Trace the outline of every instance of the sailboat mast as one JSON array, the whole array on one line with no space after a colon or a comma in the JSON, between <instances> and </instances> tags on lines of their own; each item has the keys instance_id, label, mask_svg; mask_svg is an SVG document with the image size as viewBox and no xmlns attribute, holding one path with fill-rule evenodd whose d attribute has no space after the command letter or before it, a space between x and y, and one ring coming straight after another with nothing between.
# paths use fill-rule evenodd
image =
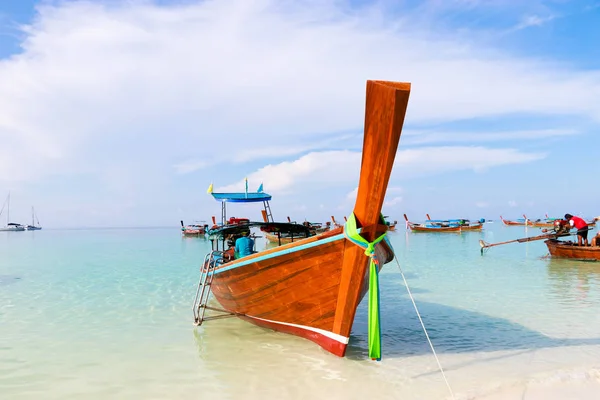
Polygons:
<instances>
[{"instance_id":1,"label":"sailboat mast","mask_svg":"<svg viewBox=\"0 0 600 400\"><path fill-rule=\"evenodd\" d=\"M32 205L32 224L30 225L35 226L34 215L34 208Z\"/></svg>"},{"instance_id":2,"label":"sailboat mast","mask_svg":"<svg viewBox=\"0 0 600 400\"><path fill-rule=\"evenodd\" d=\"M10 193L9 191L7 202L7 227L10 220Z\"/></svg>"}]
</instances>

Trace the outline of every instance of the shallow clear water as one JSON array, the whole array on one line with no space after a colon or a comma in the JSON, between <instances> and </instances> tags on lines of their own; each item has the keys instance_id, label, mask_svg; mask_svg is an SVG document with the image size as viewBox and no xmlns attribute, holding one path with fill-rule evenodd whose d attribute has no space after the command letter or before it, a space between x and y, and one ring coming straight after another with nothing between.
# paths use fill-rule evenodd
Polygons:
<instances>
[{"instance_id":1,"label":"shallow clear water","mask_svg":"<svg viewBox=\"0 0 600 400\"><path fill-rule=\"evenodd\" d=\"M346 359L332 356L310 341L263 329L236 319L210 321L198 328L193 327L191 306L195 294L200 260L210 247L208 240L180 237L179 229L47 230L28 232L0 232L0 399L100 399L275 398L362 398L445 399L450 396L411 303L396 260L386 266L380 275L383 340L383 360L377 363L367 358L366 299L358 310ZM483 232L430 234L399 231L390 233L398 260L456 398L476 398L529 382L574 382L595 380L600 374L600 263L549 259L543 241L493 247L481 256L478 239L493 242L540 234L538 230L487 223Z\"/></svg>"}]
</instances>

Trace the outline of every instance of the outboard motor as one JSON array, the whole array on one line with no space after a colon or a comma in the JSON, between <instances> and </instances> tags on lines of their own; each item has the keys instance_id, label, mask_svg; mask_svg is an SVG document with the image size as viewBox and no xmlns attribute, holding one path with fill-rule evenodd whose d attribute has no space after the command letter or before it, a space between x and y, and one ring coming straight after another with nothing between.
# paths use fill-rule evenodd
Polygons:
<instances>
[{"instance_id":1,"label":"outboard motor","mask_svg":"<svg viewBox=\"0 0 600 400\"><path fill-rule=\"evenodd\" d=\"M570 226L569 221L561 219L556 219L558 220L555 220L553 224L554 224L553 228L556 233L559 234L564 233L568 233L570 230Z\"/></svg>"}]
</instances>

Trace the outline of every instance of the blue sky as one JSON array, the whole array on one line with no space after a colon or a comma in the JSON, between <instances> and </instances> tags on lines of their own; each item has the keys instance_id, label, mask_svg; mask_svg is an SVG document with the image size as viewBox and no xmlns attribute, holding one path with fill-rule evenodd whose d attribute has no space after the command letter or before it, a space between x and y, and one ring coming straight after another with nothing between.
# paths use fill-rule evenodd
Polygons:
<instances>
[{"instance_id":1,"label":"blue sky","mask_svg":"<svg viewBox=\"0 0 600 400\"><path fill-rule=\"evenodd\" d=\"M567 212L590 217L600 215L600 190L595 180L600 110L600 1L434 0L429 1L277 0L159 1L18 1L1 2L0 18L0 198L11 192L11 220L27 222L33 204L44 227L177 225L179 220L207 220L220 213L220 206L205 191L212 181L217 191L243 189L245 176L253 190L263 181L265 191L273 195L272 208L276 219L325 221L333 214L339 220L352 211L359 170L366 79L379 79L412 82L411 100L383 213L400 221L404 212L413 220L423 220L426 212L435 218L504 218L559 216ZM260 219L259 207L232 206L228 214Z\"/></svg>"}]
</instances>

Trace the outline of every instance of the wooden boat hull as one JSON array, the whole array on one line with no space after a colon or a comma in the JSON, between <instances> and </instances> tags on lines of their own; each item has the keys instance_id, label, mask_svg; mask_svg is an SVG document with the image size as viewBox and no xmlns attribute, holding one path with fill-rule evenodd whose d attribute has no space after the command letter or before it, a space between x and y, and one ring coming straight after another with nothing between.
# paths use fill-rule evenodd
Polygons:
<instances>
[{"instance_id":1,"label":"wooden boat hull","mask_svg":"<svg viewBox=\"0 0 600 400\"><path fill-rule=\"evenodd\" d=\"M303 239L305 239L305 237L299 236L289 237L291 236L281 236L281 238L280 238L275 234L271 233L265 232L263 233L267 241L279 244L279 243L284 244L294 243L299 241Z\"/></svg>"},{"instance_id":2,"label":"wooden boat hull","mask_svg":"<svg viewBox=\"0 0 600 400\"><path fill-rule=\"evenodd\" d=\"M408 225L411 230L415 232L437 232L441 233L442 232L460 232L462 227L458 226L442 227L430 227L422 226L415 224L409 223Z\"/></svg>"},{"instance_id":3,"label":"wooden boat hull","mask_svg":"<svg viewBox=\"0 0 600 400\"><path fill-rule=\"evenodd\" d=\"M379 288L376 275L367 280L371 260L376 260L377 269L394 258L393 250L386 238L374 244L374 254L365 255L365 243L373 243L388 231L381 213L403 126L411 87L409 83L378 81L368 81L366 89L365 122L360 173L355 205L344 229L340 228L222 264L216 261L214 251L207 258L207 272L213 272L210 285L211 292L224 309L257 325L300 336L314 341L333 354L343 356L346 350L357 307L367 291L369 279L373 278L373 288ZM378 301L373 301L370 328L370 338L377 338L368 352L371 358L380 358L379 344L380 330ZM205 285L199 285L200 301L197 309L201 309ZM202 323L196 313L196 323ZM378 297L378 289L372 294Z\"/></svg>"},{"instance_id":4,"label":"wooden boat hull","mask_svg":"<svg viewBox=\"0 0 600 400\"><path fill-rule=\"evenodd\" d=\"M463 225L459 228L461 228L461 231L471 231L482 230L483 226L482 222L477 224L467 225Z\"/></svg>"},{"instance_id":5,"label":"wooden boat hull","mask_svg":"<svg viewBox=\"0 0 600 400\"><path fill-rule=\"evenodd\" d=\"M187 229L182 231L183 236L200 236L205 235L205 233L204 229L200 230L197 230Z\"/></svg>"},{"instance_id":6,"label":"wooden boat hull","mask_svg":"<svg viewBox=\"0 0 600 400\"><path fill-rule=\"evenodd\" d=\"M555 257L582 260L589 260L600 261L600 246L590 247L592 246L578 246L577 243L567 242L554 239L550 239L545 241L551 256Z\"/></svg>"},{"instance_id":7,"label":"wooden boat hull","mask_svg":"<svg viewBox=\"0 0 600 400\"><path fill-rule=\"evenodd\" d=\"M546 222L534 222L530 225L533 227L542 228L552 228L554 227L554 223Z\"/></svg>"},{"instance_id":8,"label":"wooden boat hull","mask_svg":"<svg viewBox=\"0 0 600 400\"><path fill-rule=\"evenodd\" d=\"M347 292L341 289L344 259L348 257L348 250L358 246L344 237L342 227L329 232L258 253L223 265L215 270L211 288L214 296L224 309L256 325L309 339L335 355L344 356L348 341L356 307L339 308L339 303L359 304L367 291L369 258L363 254L355 268L360 268L359 281L353 283L361 289L356 292ZM375 251L381 266L394 258L393 250L385 239L376 245ZM351 321L340 325L339 321Z\"/></svg>"},{"instance_id":9,"label":"wooden boat hull","mask_svg":"<svg viewBox=\"0 0 600 400\"><path fill-rule=\"evenodd\" d=\"M532 226L533 224L533 222L529 220L525 221L518 221L506 220L501 217L500 218L504 225L509 226Z\"/></svg>"}]
</instances>

